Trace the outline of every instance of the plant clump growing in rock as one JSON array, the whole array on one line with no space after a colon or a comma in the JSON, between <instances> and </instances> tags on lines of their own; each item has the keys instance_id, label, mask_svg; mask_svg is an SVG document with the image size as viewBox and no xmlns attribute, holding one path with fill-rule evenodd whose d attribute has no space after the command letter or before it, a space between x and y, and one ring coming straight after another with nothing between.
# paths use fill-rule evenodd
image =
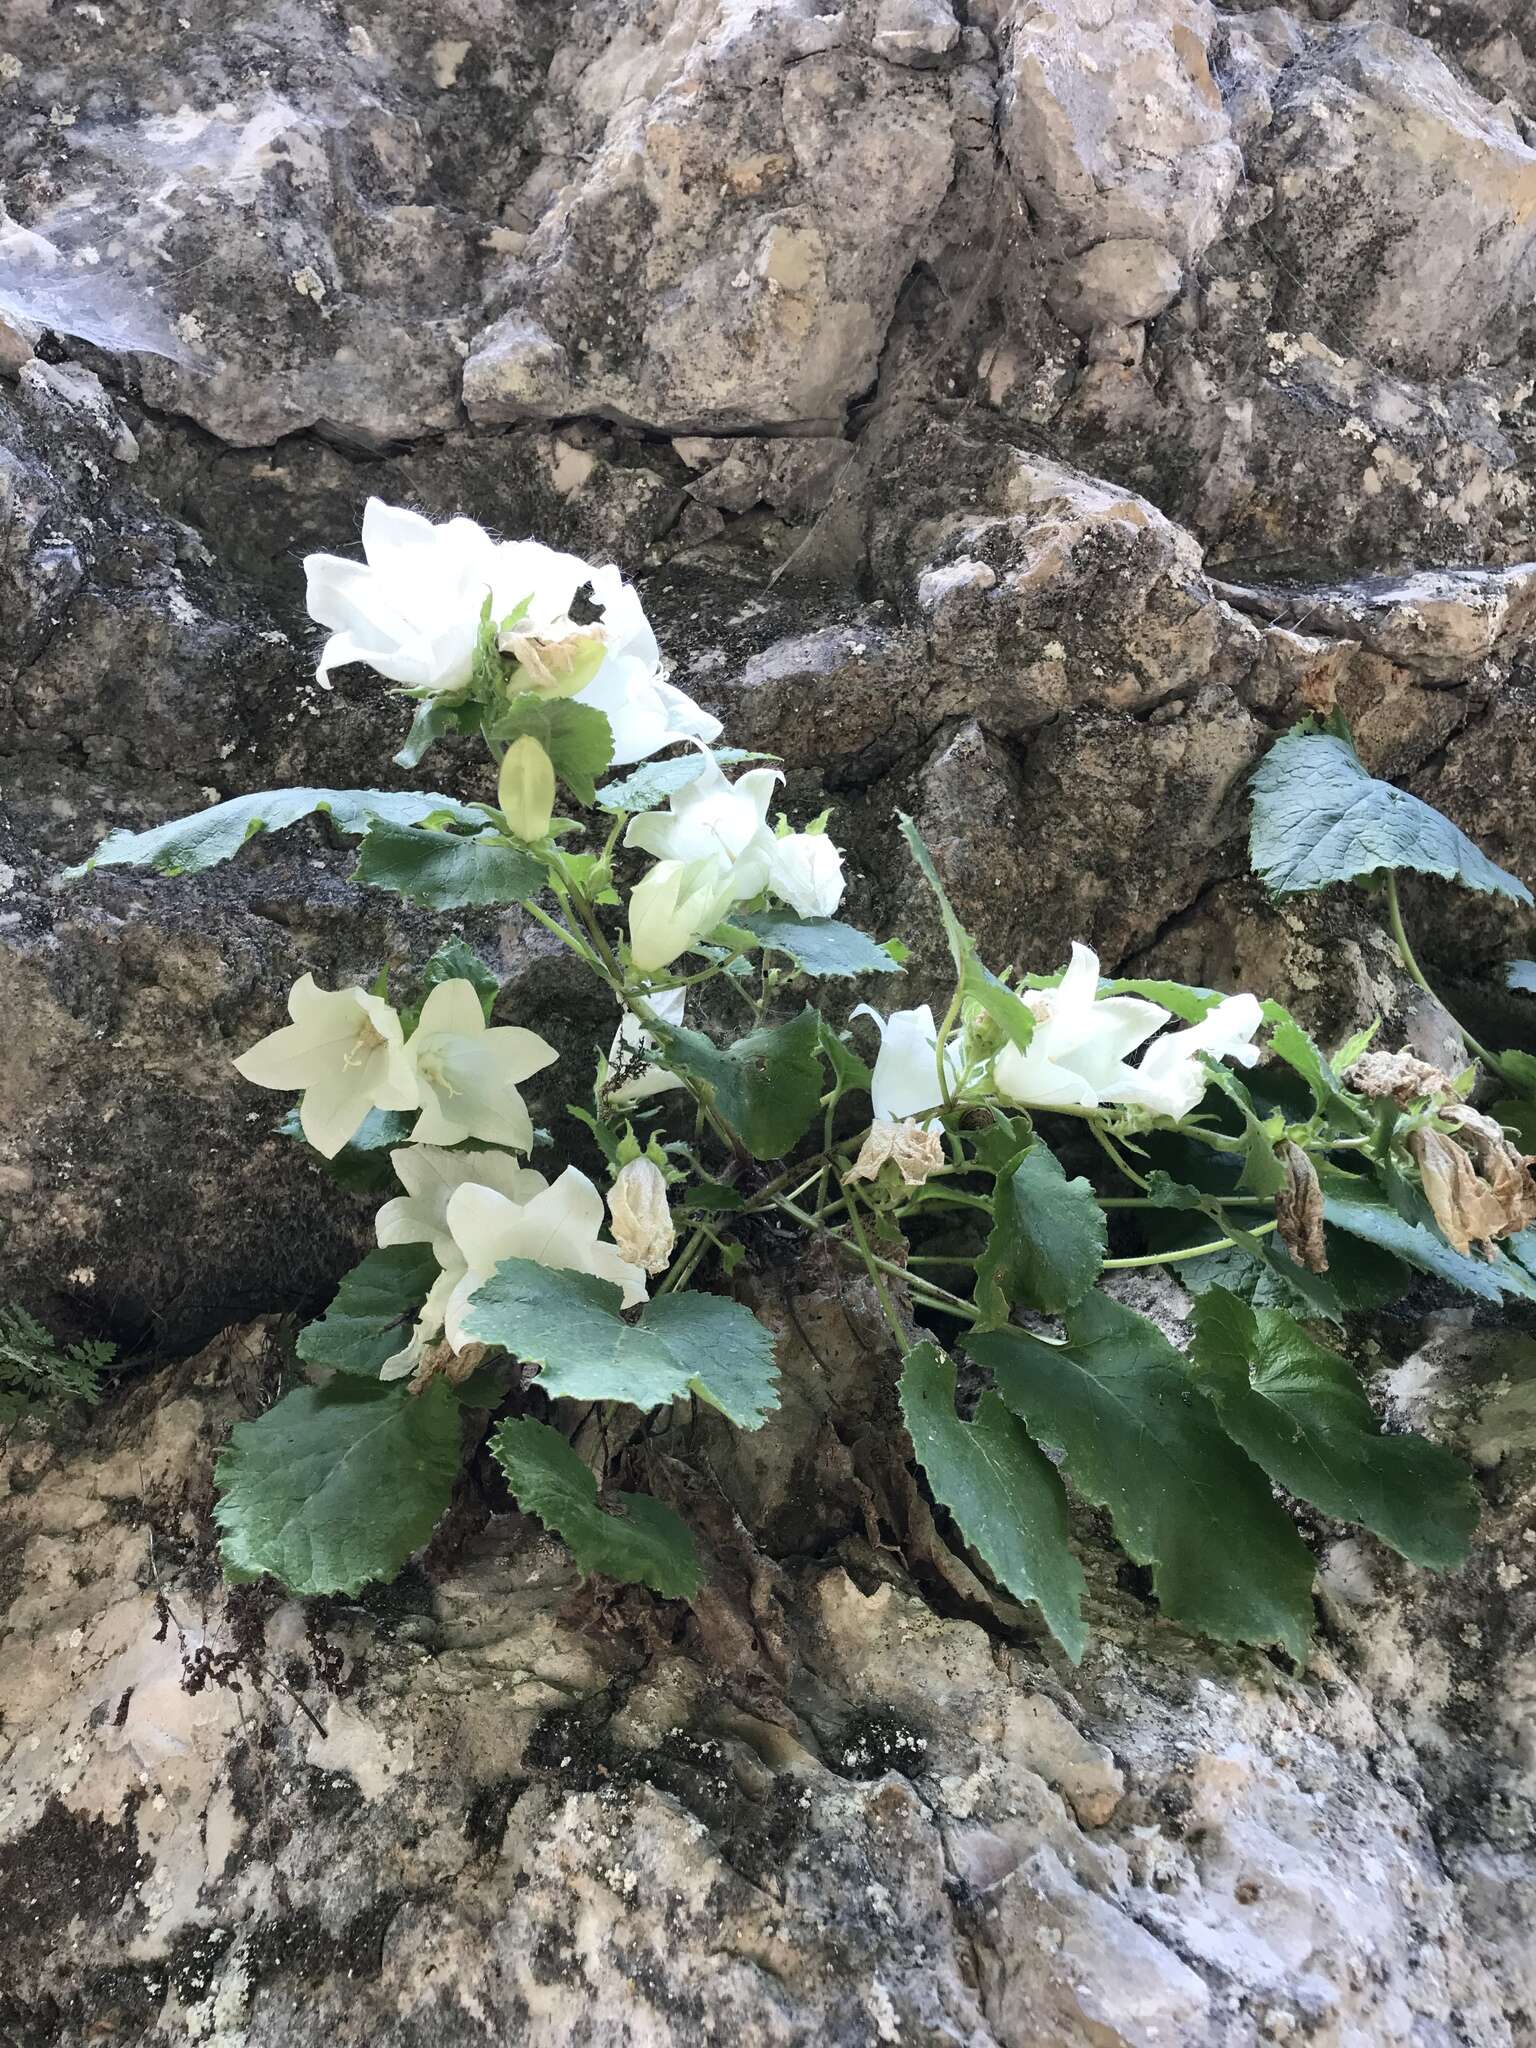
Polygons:
<instances>
[{"instance_id":1,"label":"plant clump growing in rock","mask_svg":"<svg viewBox=\"0 0 1536 2048\"><path fill-rule=\"evenodd\" d=\"M771 1244L816 1245L864 1284L884 1323L912 1451L932 1496L1007 1594L1033 1605L1071 1658L1083 1652L1083 1574L1068 1541L1068 1490L1103 1510L1170 1618L1219 1638L1308 1655L1313 1561L1276 1487L1436 1568L1462 1559L1478 1512L1466 1472L1428 1440L1385 1434L1334 1331L1428 1272L1481 1298L1536 1297L1530 1162L1500 1124L1465 1106L1471 1074L1376 1087L1369 1032L1329 1056L1275 997L1105 976L1084 944L1051 976L995 972L979 955L914 824L900 828L946 937L952 971L938 1001L835 1002L900 984L908 952L841 919L845 866L825 815L798 826L773 815L779 772L764 758L719 745L720 723L669 684L638 596L615 569L372 502L364 522L365 562L310 557L310 610L331 632L319 670L366 662L416 705L399 764L411 768L446 734L479 735L490 755L486 802L373 790L276 791L103 843L93 861L192 873L317 809L359 841L357 879L431 910L518 904L612 999L616 1029L577 1117L593 1137L608 1189L572 1163L552 1179L526 1162L539 1139L520 1087L557 1057L528 1019L501 1019L497 978L461 940L362 989L295 984L288 1023L239 1056L246 1080L299 1095L294 1128L348 1185L398 1183L377 1214L377 1243L297 1344L310 1375L234 1436L220 1464L218 1516L231 1580L271 1575L300 1593L349 1592L400 1570L447 1510L467 1437L487 1440L519 1506L564 1540L582 1570L694 1600L713 1569L684 1516L651 1494L611 1491L577 1424L596 1404L618 1439L673 1402L699 1402L747 1431L763 1428L779 1403L773 1340L733 1284ZM1381 874L1402 946L1395 869L1414 865L1480 889L1525 894L1436 813L1369 777L1339 730L1284 740L1256 779L1255 865L1281 891ZM1197 1294L1189 1354L1113 1291L1120 1273L1171 1267Z\"/></svg>"}]
</instances>

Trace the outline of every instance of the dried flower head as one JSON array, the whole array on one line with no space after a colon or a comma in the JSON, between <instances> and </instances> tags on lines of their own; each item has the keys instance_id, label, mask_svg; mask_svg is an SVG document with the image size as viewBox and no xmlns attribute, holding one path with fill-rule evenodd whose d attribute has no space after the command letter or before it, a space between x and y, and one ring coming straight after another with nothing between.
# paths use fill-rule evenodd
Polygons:
<instances>
[{"instance_id":1,"label":"dried flower head","mask_svg":"<svg viewBox=\"0 0 1536 2048\"><path fill-rule=\"evenodd\" d=\"M1308 1154L1288 1139L1277 1146L1277 1154L1286 1174L1286 1184L1274 1197L1279 1239L1299 1264L1314 1272L1325 1272L1328 1266L1323 1229L1323 1197L1316 1170Z\"/></svg>"}]
</instances>

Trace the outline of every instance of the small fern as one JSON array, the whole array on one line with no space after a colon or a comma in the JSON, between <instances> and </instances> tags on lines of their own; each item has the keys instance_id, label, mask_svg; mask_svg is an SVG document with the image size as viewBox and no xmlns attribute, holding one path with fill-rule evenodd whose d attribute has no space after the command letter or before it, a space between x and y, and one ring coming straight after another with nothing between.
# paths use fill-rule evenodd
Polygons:
<instances>
[{"instance_id":1,"label":"small fern","mask_svg":"<svg viewBox=\"0 0 1536 2048\"><path fill-rule=\"evenodd\" d=\"M116 1358L115 1346L101 1340L87 1340L65 1349L37 1319L17 1304L0 1304L0 1427L40 1410L58 1407L75 1400L92 1406L101 1398L103 1375Z\"/></svg>"}]
</instances>

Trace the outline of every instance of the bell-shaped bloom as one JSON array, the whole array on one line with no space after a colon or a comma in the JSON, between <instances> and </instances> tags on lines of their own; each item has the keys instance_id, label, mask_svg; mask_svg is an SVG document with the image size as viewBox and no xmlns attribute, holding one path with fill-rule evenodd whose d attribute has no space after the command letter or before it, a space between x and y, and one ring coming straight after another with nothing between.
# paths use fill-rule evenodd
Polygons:
<instances>
[{"instance_id":1,"label":"bell-shaped bloom","mask_svg":"<svg viewBox=\"0 0 1536 2048\"><path fill-rule=\"evenodd\" d=\"M1129 1082L1117 1085L1112 1099L1174 1119L1187 1115L1201 1101L1209 1085L1209 1074L1198 1054L1233 1060L1247 1068L1256 1062L1261 1052L1251 1041L1264 1020L1258 997L1245 993L1223 998L1198 1023L1156 1039L1141 1058Z\"/></svg>"},{"instance_id":2,"label":"bell-shaped bloom","mask_svg":"<svg viewBox=\"0 0 1536 2048\"><path fill-rule=\"evenodd\" d=\"M305 1137L324 1157L333 1158L356 1133L371 1109L406 1110L420 1106L416 1075L405 1051L401 1021L389 1003L355 986L326 992L307 974L294 985L287 1000L291 1023L264 1038L233 1062L244 1079L270 1089L303 1090L299 1118Z\"/></svg>"},{"instance_id":3,"label":"bell-shaped bloom","mask_svg":"<svg viewBox=\"0 0 1536 2048\"><path fill-rule=\"evenodd\" d=\"M468 1268L447 1224L448 1201L461 1185L472 1184L487 1187L516 1203L525 1203L549 1186L544 1176L503 1153L448 1151L428 1146L406 1146L391 1151L392 1166L406 1193L383 1204L376 1216L376 1238L381 1247L411 1243L429 1243L440 1269L406 1344L381 1366L380 1377L389 1381L415 1372L428 1346L442 1337L446 1304Z\"/></svg>"},{"instance_id":4,"label":"bell-shaped bloom","mask_svg":"<svg viewBox=\"0 0 1536 2048\"><path fill-rule=\"evenodd\" d=\"M930 1005L925 1004L914 1009L898 1011L885 1018L868 1005L858 1005L851 1014L871 1016L881 1033L880 1049L872 1071L871 1099L877 1122L895 1124L913 1119L919 1111L936 1109L942 1098L937 1053L937 1029ZM961 1077L961 1053L953 1038L945 1050L945 1071L952 1089ZM938 1118L931 1118L921 1126L926 1132L938 1129Z\"/></svg>"},{"instance_id":5,"label":"bell-shaped bloom","mask_svg":"<svg viewBox=\"0 0 1536 2048\"><path fill-rule=\"evenodd\" d=\"M802 917L832 917L841 903L846 886L842 853L824 833L798 832L772 840L768 854L768 888Z\"/></svg>"},{"instance_id":6,"label":"bell-shaped bloom","mask_svg":"<svg viewBox=\"0 0 1536 2048\"><path fill-rule=\"evenodd\" d=\"M501 763L498 784L498 802L511 834L528 843L542 841L550 830L557 784L552 761L540 741L532 735L523 735L511 743Z\"/></svg>"},{"instance_id":7,"label":"bell-shaped bloom","mask_svg":"<svg viewBox=\"0 0 1536 2048\"><path fill-rule=\"evenodd\" d=\"M997 1055L992 1074L999 1094L1025 1108L1096 1108L1106 1102L1128 1099L1123 1091L1136 1080L1125 1058L1168 1020L1167 1010L1138 997L1099 996L1099 961L1091 949L1074 942L1070 964L1054 988L1024 992L1022 998L1036 1020L1028 1049L1009 1043Z\"/></svg>"},{"instance_id":8,"label":"bell-shaped bloom","mask_svg":"<svg viewBox=\"0 0 1536 2048\"><path fill-rule=\"evenodd\" d=\"M324 685L333 669L361 661L401 687L425 694L452 694L470 681L484 603L489 595L494 616L519 601L497 578L497 546L476 522L459 516L439 526L412 511L368 499L362 525L363 563L321 553L306 557L307 603L311 616L331 630L316 673Z\"/></svg>"},{"instance_id":9,"label":"bell-shaped bloom","mask_svg":"<svg viewBox=\"0 0 1536 2048\"><path fill-rule=\"evenodd\" d=\"M451 1262L440 1270L405 1343L380 1366L379 1376L382 1381L396 1380L413 1374L423 1362L428 1348L442 1339L447 1303L465 1271L462 1261L455 1252Z\"/></svg>"},{"instance_id":10,"label":"bell-shaped bloom","mask_svg":"<svg viewBox=\"0 0 1536 2048\"><path fill-rule=\"evenodd\" d=\"M767 822L768 808L780 776L775 769L752 769L733 782L729 781L706 749L702 773L669 796L668 809L633 817L626 830L625 844L645 850L665 862L693 863L713 858L729 865L733 901L744 901L759 894L766 887L775 841Z\"/></svg>"},{"instance_id":11,"label":"bell-shaped bloom","mask_svg":"<svg viewBox=\"0 0 1536 2048\"><path fill-rule=\"evenodd\" d=\"M463 1327L469 1301L502 1261L515 1257L548 1266L593 1274L621 1288L625 1307L646 1300L646 1276L641 1267L626 1260L616 1245L600 1240L605 1214L602 1196L592 1182L576 1168L569 1167L549 1186L522 1204L493 1189L466 1182L448 1198L447 1223L465 1269L447 1297L444 1310L444 1331L455 1352L476 1339Z\"/></svg>"},{"instance_id":12,"label":"bell-shaped bloom","mask_svg":"<svg viewBox=\"0 0 1536 2048\"><path fill-rule=\"evenodd\" d=\"M620 1108L685 1085L677 1075L649 1061L657 1047L639 1018L627 1010L612 1042L607 1059L609 1082L602 1091L607 1104ZM650 1006L665 1023L682 1025L687 992L681 987L658 992L647 997Z\"/></svg>"},{"instance_id":13,"label":"bell-shaped bloom","mask_svg":"<svg viewBox=\"0 0 1536 2048\"><path fill-rule=\"evenodd\" d=\"M616 764L634 763L681 739L713 740L721 723L661 678L660 651L637 594L613 565L598 567L534 541L496 543L473 521L458 517L439 527L417 513L369 499L363 519L363 563L321 553L305 558L308 609L331 633L316 673L325 684L332 669L359 662L420 696L455 695L470 683L484 604L503 631L500 642L515 664L507 679L510 692L574 697L604 713L612 729ZM578 621L571 616L579 592L589 588L598 618Z\"/></svg>"},{"instance_id":14,"label":"bell-shaped bloom","mask_svg":"<svg viewBox=\"0 0 1536 2048\"><path fill-rule=\"evenodd\" d=\"M660 972L718 923L736 900L733 864L723 853L687 861L667 859L658 862L632 891L629 906L630 949L635 966L643 973Z\"/></svg>"},{"instance_id":15,"label":"bell-shaped bloom","mask_svg":"<svg viewBox=\"0 0 1536 2048\"><path fill-rule=\"evenodd\" d=\"M677 1238L670 1209L665 1178L653 1160L643 1155L622 1166L609 1193L608 1204L615 1243L622 1255L652 1274L666 1270Z\"/></svg>"},{"instance_id":16,"label":"bell-shaped bloom","mask_svg":"<svg viewBox=\"0 0 1536 2048\"><path fill-rule=\"evenodd\" d=\"M526 1152L532 1145L532 1122L517 1085L554 1062L559 1055L540 1036L519 1026L488 1028L477 992L467 979L458 978L437 984L428 995L406 1050L418 1084L421 1113L411 1132L412 1142L449 1147L470 1136Z\"/></svg>"},{"instance_id":17,"label":"bell-shaped bloom","mask_svg":"<svg viewBox=\"0 0 1536 2048\"><path fill-rule=\"evenodd\" d=\"M452 1151L429 1145L411 1145L392 1149L390 1156L395 1175L406 1192L384 1203L376 1214L376 1237L381 1247L412 1243L429 1243L441 1267L449 1267L459 1256L446 1220L449 1199L460 1186L471 1183L492 1188L515 1202L525 1202L549 1185L543 1175L518 1163L510 1154L494 1151Z\"/></svg>"}]
</instances>

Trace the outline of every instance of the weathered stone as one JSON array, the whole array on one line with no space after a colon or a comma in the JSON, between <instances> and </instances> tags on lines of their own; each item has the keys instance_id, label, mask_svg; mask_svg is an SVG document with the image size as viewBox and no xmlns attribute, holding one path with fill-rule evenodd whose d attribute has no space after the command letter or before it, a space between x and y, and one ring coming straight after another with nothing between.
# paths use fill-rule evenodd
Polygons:
<instances>
[{"instance_id":1,"label":"weathered stone","mask_svg":"<svg viewBox=\"0 0 1536 2048\"><path fill-rule=\"evenodd\" d=\"M677 681L784 765L791 814L833 806L856 921L916 943L900 999L943 995L948 954L891 821L910 810L991 964L1051 968L1082 938L1107 964L1280 996L1332 1044L1372 1016L1438 1066L1464 1057L1449 1013L1406 983L1361 893L1271 903L1246 873L1246 776L1298 715L1345 711L1369 765L1436 802L1504 864L1535 880L1529 432L1536 36L1504 1L1322 0L1234 15L1193 0L902 0L380 4L355 20L290 6L246 18L194 0L179 14L83 6L0 23L0 1298L147 1353L181 1355L239 1316L318 1306L369 1236L369 1203L338 1196L227 1062L276 1021L291 978L363 976L458 929L507 977L504 1006L565 1054L534 1106L559 1132L612 1018L517 918L417 918L346 881L348 856L311 824L194 883L120 873L57 886L98 837L268 785L389 781L407 710L361 669L316 688L301 556L351 548L368 494L618 560L644 587ZM592 1596L480 1471L425 1566L364 1609L225 1604L208 1561L209 1460L229 1419L271 1393L270 1337L258 1332L115 1398L75 1452L12 1441L0 1747L0 1869L18 1927L0 1994L0 2033L72 2048L90 2038L278 2042L963 2042L979 2048L1414 2040L1522 2048L1530 2029L1529 1422L1523 1334L1450 1322L1387 1383L1406 1420L1466 1443L1491 1504L1475 1563L1438 1587L1342 1532L1325 1533L1325 1647L1304 1679L1155 1628L1085 1522L1097 1637L1079 1674L954 1551L907 1461L875 1304L769 1268L746 1281L779 1334L785 1408L762 1433L675 1416L638 1477L705 1519L724 1563L691 1622ZM1518 1043L1529 998L1488 995L1488 968L1530 947L1506 905L1410 883L1403 894L1433 980L1488 1043ZM483 797L484 769L444 746L418 780ZM1126 1295L1177 1337L1180 1300L1141 1283ZM195 1692L182 1660L245 1649Z\"/></svg>"},{"instance_id":2,"label":"weathered stone","mask_svg":"<svg viewBox=\"0 0 1536 2048\"><path fill-rule=\"evenodd\" d=\"M1452 1322L1387 1378L1404 1418L1465 1443L1494 1498L1470 1621L1466 1574L1439 1586L1359 1536L1333 1542L1323 1579L1331 1636L1303 1677L1176 1639L1146 1614L1085 1535L1099 1634L1078 1672L1038 1647L1001 1649L975 1622L942 1618L866 1546L779 1567L796 1658L779 1724L742 1709L733 1677L685 1638L653 1660L635 1630L584 1626L563 1554L519 1515L477 1509L397 1592L308 1607L211 1585L207 1553L211 1458L231 1418L268 1397L276 1332L254 1325L130 1393L72 1449L36 1439L8 1445L0 1851L14 1927L0 2012L10 2030L81 2048L104 2024L262 2048L323 2030L339 2042L636 2040L668 2048L726 2032L743 2043L961 2041L983 2048L1256 2044L1302 2030L1384 2040L1410 2025L1491 2048L1513 2048L1532 1983L1527 1559L1536 1427L1521 1390L1522 1342ZM821 1317L816 1339L858 1400L857 1346Z\"/></svg>"}]
</instances>

